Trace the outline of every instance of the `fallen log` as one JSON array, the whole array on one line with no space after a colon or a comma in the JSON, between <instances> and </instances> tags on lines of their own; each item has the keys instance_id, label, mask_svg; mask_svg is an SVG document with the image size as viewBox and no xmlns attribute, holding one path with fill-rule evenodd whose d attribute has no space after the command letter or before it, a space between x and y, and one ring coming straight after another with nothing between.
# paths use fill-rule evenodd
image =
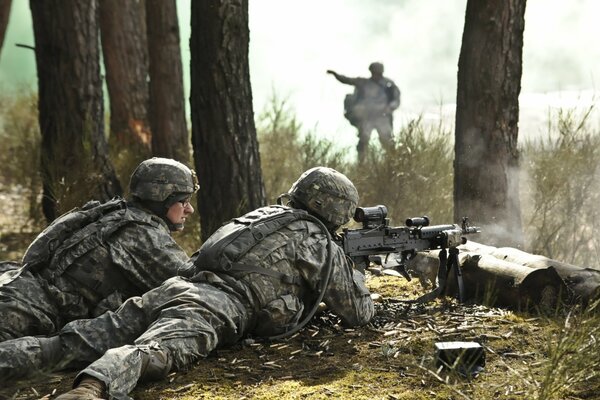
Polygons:
<instances>
[{"instance_id":1,"label":"fallen log","mask_svg":"<svg viewBox=\"0 0 600 400\"><path fill-rule=\"evenodd\" d=\"M459 254L459 263L462 269L465 291L465 300L473 300L488 305L509 307L516 309L540 309L545 312L553 311L564 299L567 288L555 269L551 267L532 268L497 258L489 254L479 254L462 250ZM430 268L434 266L437 268L439 251L420 252L412 263L426 263L416 268ZM455 296L457 295L457 287L452 270L449 275L445 294Z\"/></svg>"},{"instance_id":2,"label":"fallen log","mask_svg":"<svg viewBox=\"0 0 600 400\"><path fill-rule=\"evenodd\" d=\"M568 295L567 302L574 303L580 302L586 304L595 299L600 298L600 270L591 268L581 267L559 261L543 256L529 253L513 248L507 247L499 248L488 246L475 242L470 242L459 247L460 249L481 254L489 254L499 259L518 264L532 269L547 268L554 268L568 289Z\"/></svg>"}]
</instances>

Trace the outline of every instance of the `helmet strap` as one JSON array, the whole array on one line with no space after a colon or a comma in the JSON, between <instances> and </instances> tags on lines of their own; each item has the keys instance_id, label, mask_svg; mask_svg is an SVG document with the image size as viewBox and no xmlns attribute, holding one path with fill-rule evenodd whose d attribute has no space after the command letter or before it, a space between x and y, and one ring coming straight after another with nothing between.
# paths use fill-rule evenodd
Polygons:
<instances>
[{"instance_id":1,"label":"helmet strap","mask_svg":"<svg viewBox=\"0 0 600 400\"><path fill-rule=\"evenodd\" d=\"M168 228L171 232L175 231L179 231L183 229L184 225L180 223L176 224L170 221L167 217L167 212L170 206L166 206L166 202L160 202L148 200L144 200L136 199L133 204L138 204L155 215L161 219L167 224Z\"/></svg>"}]
</instances>

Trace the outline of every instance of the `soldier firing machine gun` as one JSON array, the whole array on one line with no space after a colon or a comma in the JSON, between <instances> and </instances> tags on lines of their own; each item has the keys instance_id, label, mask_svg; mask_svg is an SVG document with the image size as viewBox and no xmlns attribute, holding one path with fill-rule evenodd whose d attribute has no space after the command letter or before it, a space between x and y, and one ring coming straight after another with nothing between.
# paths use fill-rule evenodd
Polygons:
<instances>
[{"instance_id":1,"label":"soldier firing machine gun","mask_svg":"<svg viewBox=\"0 0 600 400\"><path fill-rule=\"evenodd\" d=\"M469 226L468 219L463 217L462 226L454 224L429 226L430 220L427 216L410 218L405 221L406 226L394 227L389 226L389 220L387 216L387 207L382 205L371 207L360 207L355 211L354 220L363 224L362 229L344 229L339 239L339 243L344 250L345 254L354 260L356 267L364 271L374 256L386 255L386 264L389 257L393 256L397 264L391 267L410 280L405 268L406 262L414 257L418 251L439 249L438 287L432 291L410 302L420 303L430 301L444 294L446 289L447 278L452 272L456 279L459 301L464 302L464 284L458 258L459 251L457 246L465 244L467 240L463 235L477 233L481 231L478 227Z\"/></svg>"}]
</instances>

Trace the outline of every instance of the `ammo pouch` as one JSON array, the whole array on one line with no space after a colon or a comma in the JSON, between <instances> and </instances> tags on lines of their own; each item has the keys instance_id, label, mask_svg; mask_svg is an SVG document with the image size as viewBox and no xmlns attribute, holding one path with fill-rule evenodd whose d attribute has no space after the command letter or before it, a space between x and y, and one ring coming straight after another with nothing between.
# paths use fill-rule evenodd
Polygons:
<instances>
[{"instance_id":1,"label":"ammo pouch","mask_svg":"<svg viewBox=\"0 0 600 400\"><path fill-rule=\"evenodd\" d=\"M265 337L281 334L288 331L299 324L300 319L305 308L296 295L290 294L286 294L277 298L266 304L264 308L258 311L256 320L258 322L253 330L253 334Z\"/></svg>"}]
</instances>

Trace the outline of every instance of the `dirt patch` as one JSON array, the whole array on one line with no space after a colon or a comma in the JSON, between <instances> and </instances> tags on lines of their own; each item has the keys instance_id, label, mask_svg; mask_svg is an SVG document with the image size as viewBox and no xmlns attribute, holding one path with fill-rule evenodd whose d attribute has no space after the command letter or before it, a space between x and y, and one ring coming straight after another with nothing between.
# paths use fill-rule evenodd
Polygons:
<instances>
[{"instance_id":1,"label":"dirt patch","mask_svg":"<svg viewBox=\"0 0 600 400\"><path fill-rule=\"evenodd\" d=\"M173 373L165 381L140 384L132 394L135 399L201 399L206 398L237 399L279 399L283 398L304 399L338 398L369 399L456 399L529 398L546 372L547 342L559 328L559 321L472 304L459 304L450 299L426 305L409 305L401 301L422 292L417 283L406 284L398 278L381 276L368 279L371 290L385 293L383 302L377 304L377 314L369 325L355 329L344 329L336 316L326 311L315 317L312 324L291 338L271 343L248 340L229 348L217 351L187 370ZM477 342L485 346L486 364L484 371L476 377L465 378L451 371L439 371L434 364L434 342L456 340ZM54 391L60 393L69 389L74 373L45 375L39 379L18 383L4 391L9 398L20 399L39 398Z\"/></svg>"}]
</instances>

